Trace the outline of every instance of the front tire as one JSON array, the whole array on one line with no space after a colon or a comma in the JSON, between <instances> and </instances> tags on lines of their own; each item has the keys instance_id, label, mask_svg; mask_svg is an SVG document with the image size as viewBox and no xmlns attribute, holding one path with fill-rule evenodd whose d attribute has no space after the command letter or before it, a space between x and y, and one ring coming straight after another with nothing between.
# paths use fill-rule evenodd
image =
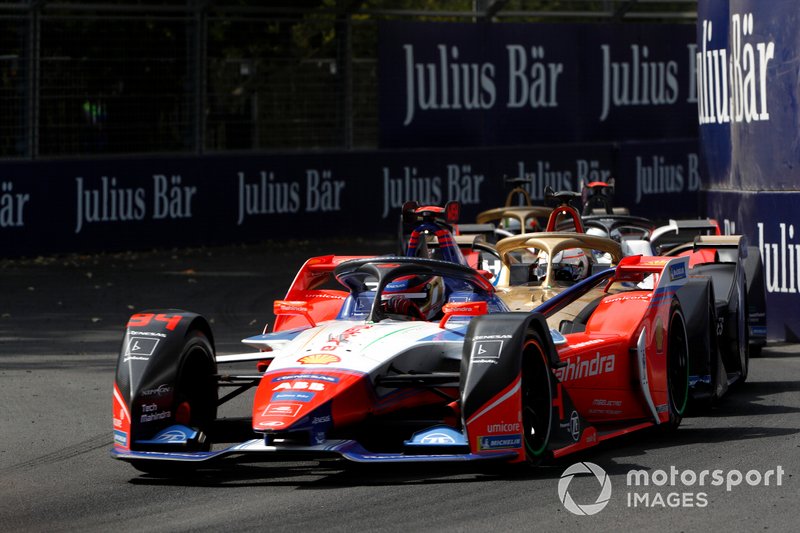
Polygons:
<instances>
[{"instance_id":1,"label":"front tire","mask_svg":"<svg viewBox=\"0 0 800 533\"><path fill-rule=\"evenodd\" d=\"M523 347L522 366L521 372L522 376L521 392L522 404L523 441L527 463L532 466L540 464L549 457L549 446L551 434L553 407L552 401L554 385L546 354L542 347L542 343L538 335L534 334L527 339Z\"/></svg>"},{"instance_id":2,"label":"front tire","mask_svg":"<svg viewBox=\"0 0 800 533\"><path fill-rule=\"evenodd\" d=\"M217 416L218 388L215 377L216 371L214 350L206 334L199 330L193 330L187 333L179 358L180 364L176 378L175 397L173 408L173 418L178 413L185 412L186 420L175 419L174 423L186 425L199 431L201 435L186 451L208 451L212 445L209 435ZM132 466L142 472L161 477L177 478L191 476L197 467L197 463L188 461L131 460Z\"/></svg>"},{"instance_id":3,"label":"front tire","mask_svg":"<svg viewBox=\"0 0 800 533\"><path fill-rule=\"evenodd\" d=\"M216 372L213 349L206 335L197 329L187 335L181 355L181 366L178 374L175 395L175 412L178 412L182 404L189 404L189 421L179 421L208 435L217 416L218 388L216 380L214 376ZM210 448L210 439L206 438L199 449L206 450Z\"/></svg>"}]
</instances>

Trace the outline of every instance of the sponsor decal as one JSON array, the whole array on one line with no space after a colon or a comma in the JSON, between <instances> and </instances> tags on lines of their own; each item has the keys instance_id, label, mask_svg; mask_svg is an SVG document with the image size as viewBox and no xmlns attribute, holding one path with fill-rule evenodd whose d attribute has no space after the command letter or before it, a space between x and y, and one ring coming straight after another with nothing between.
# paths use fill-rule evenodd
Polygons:
<instances>
[{"instance_id":1,"label":"sponsor decal","mask_svg":"<svg viewBox=\"0 0 800 533\"><path fill-rule=\"evenodd\" d=\"M312 417L311 421L312 425L327 423L331 423L332 419L330 415L325 415L323 416L318 416Z\"/></svg>"},{"instance_id":2,"label":"sponsor decal","mask_svg":"<svg viewBox=\"0 0 800 533\"><path fill-rule=\"evenodd\" d=\"M173 388L167 384L162 384L152 389L145 389L141 391L141 395L146 397L149 396L154 396L161 397L168 394L172 393Z\"/></svg>"},{"instance_id":3,"label":"sponsor decal","mask_svg":"<svg viewBox=\"0 0 800 533\"><path fill-rule=\"evenodd\" d=\"M312 400L316 393L311 392L293 391L287 392L277 392L273 394L271 400L272 402L287 401L295 401L299 402L306 403Z\"/></svg>"},{"instance_id":4,"label":"sponsor decal","mask_svg":"<svg viewBox=\"0 0 800 533\"><path fill-rule=\"evenodd\" d=\"M128 444L128 435L126 432L119 430L114 430L114 444L127 448Z\"/></svg>"},{"instance_id":5,"label":"sponsor decal","mask_svg":"<svg viewBox=\"0 0 800 533\"><path fill-rule=\"evenodd\" d=\"M337 349L340 344L349 342L352 337L366 330L371 329L374 325L360 325L349 328L338 335L329 335L328 339L324 345L319 349L322 351L332 351Z\"/></svg>"},{"instance_id":6,"label":"sponsor decal","mask_svg":"<svg viewBox=\"0 0 800 533\"><path fill-rule=\"evenodd\" d=\"M283 403L279 404L268 404L261 416L275 416L294 417L298 414L302 407L302 404L298 403Z\"/></svg>"},{"instance_id":7,"label":"sponsor decal","mask_svg":"<svg viewBox=\"0 0 800 533\"><path fill-rule=\"evenodd\" d=\"M279 384L273 388L273 391L292 389L293 390L301 390L320 391L325 390L325 383L321 383L304 381L295 381L290 383L288 382L284 382Z\"/></svg>"},{"instance_id":8,"label":"sponsor decal","mask_svg":"<svg viewBox=\"0 0 800 533\"><path fill-rule=\"evenodd\" d=\"M258 426L263 427L272 428L281 427L285 425L285 423L280 421L269 421L267 422L259 422Z\"/></svg>"},{"instance_id":9,"label":"sponsor decal","mask_svg":"<svg viewBox=\"0 0 800 533\"><path fill-rule=\"evenodd\" d=\"M479 450L488 450L507 449L520 448L522 445L522 438L520 434L512 435L503 435L481 436L478 438L479 442Z\"/></svg>"},{"instance_id":10,"label":"sponsor decal","mask_svg":"<svg viewBox=\"0 0 800 533\"><path fill-rule=\"evenodd\" d=\"M152 403L152 406L143 406L143 413L140 417L140 422L145 423L154 421L167 419L171 417L171 411L152 412L151 408L154 407L157 409L157 405ZM146 411L145 407L149 407Z\"/></svg>"},{"instance_id":11,"label":"sponsor decal","mask_svg":"<svg viewBox=\"0 0 800 533\"><path fill-rule=\"evenodd\" d=\"M483 340L475 343L473 346L471 357L473 358L495 359L499 358L503 345L504 341L500 340Z\"/></svg>"},{"instance_id":12,"label":"sponsor decal","mask_svg":"<svg viewBox=\"0 0 800 533\"><path fill-rule=\"evenodd\" d=\"M569 425L570 433L574 442L578 442L580 438L581 432L581 426L580 417L577 411L573 410L570 417L570 421Z\"/></svg>"},{"instance_id":13,"label":"sponsor decal","mask_svg":"<svg viewBox=\"0 0 800 533\"><path fill-rule=\"evenodd\" d=\"M501 334L499 335L491 335L475 336L474 339L476 341L484 340L501 339L508 339L512 338L512 336L507 334Z\"/></svg>"},{"instance_id":14,"label":"sponsor decal","mask_svg":"<svg viewBox=\"0 0 800 533\"><path fill-rule=\"evenodd\" d=\"M189 435L181 430L177 429L173 429L163 433L158 436L157 440L163 442L183 442L188 440Z\"/></svg>"},{"instance_id":15,"label":"sponsor decal","mask_svg":"<svg viewBox=\"0 0 800 533\"><path fill-rule=\"evenodd\" d=\"M569 345L567 348L571 350L578 349L598 344L601 344L605 341L601 339L594 339L578 343Z\"/></svg>"},{"instance_id":16,"label":"sponsor decal","mask_svg":"<svg viewBox=\"0 0 800 533\"><path fill-rule=\"evenodd\" d=\"M420 442L423 444L434 444L438 445L455 444L455 440L452 436L445 433L431 433L422 438Z\"/></svg>"},{"instance_id":17,"label":"sponsor decal","mask_svg":"<svg viewBox=\"0 0 800 533\"><path fill-rule=\"evenodd\" d=\"M652 295L651 292L643 295L639 294L625 294L601 300L601 304L608 304L621 301L634 300L641 300L645 301L651 299ZM596 341L588 341L591 342L603 342L595 340Z\"/></svg>"},{"instance_id":18,"label":"sponsor decal","mask_svg":"<svg viewBox=\"0 0 800 533\"><path fill-rule=\"evenodd\" d=\"M133 336L149 336L156 337L165 338L168 336L167 335L163 333L153 332L134 330L129 330L129 334Z\"/></svg>"},{"instance_id":19,"label":"sponsor decal","mask_svg":"<svg viewBox=\"0 0 800 533\"><path fill-rule=\"evenodd\" d=\"M334 376L330 376L322 374L291 374L293 375L288 375L276 377L272 379L272 382L278 382L298 380L305 380L322 381L332 383L339 383L339 378Z\"/></svg>"},{"instance_id":20,"label":"sponsor decal","mask_svg":"<svg viewBox=\"0 0 800 533\"><path fill-rule=\"evenodd\" d=\"M622 400L594 399L592 403L593 405L602 406L609 406L622 407Z\"/></svg>"},{"instance_id":21,"label":"sponsor decal","mask_svg":"<svg viewBox=\"0 0 800 533\"><path fill-rule=\"evenodd\" d=\"M598 351L594 357L588 359L584 359L580 356L568 359L565 366L554 369L556 377L562 382L572 381L589 377L594 377L606 373L610 373L614 371L615 367L615 354L611 354L603 355Z\"/></svg>"},{"instance_id":22,"label":"sponsor decal","mask_svg":"<svg viewBox=\"0 0 800 533\"><path fill-rule=\"evenodd\" d=\"M669 270L670 276L670 280L673 281L686 278L686 268L684 263L674 264L670 265Z\"/></svg>"},{"instance_id":23,"label":"sponsor decal","mask_svg":"<svg viewBox=\"0 0 800 533\"><path fill-rule=\"evenodd\" d=\"M124 362L131 360L148 360L155 350L160 340L151 338L141 337L129 337L128 343L126 347L126 352L123 361Z\"/></svg>"},{"instance_id":24,"label":"sponsor decal","mask_svg":"<svg viewBox=\"0 0 800 533\"><path fill-rule=\"evenodd\" d=\"M509 423L499 422L501 423L489 424L487 425L486 430L489 433L521 433L521 425L519 422L515 423Z\"/></svg>"},{"instance_id":25,"label":"sponsor decal","mask_svg":"<svg viewBox=\"0 0 800 533\"><path fill-rule=\"evenodd\" d=\"M300 358L297 361L302 364L326 365L328 364L337 363L341 361L340 357L332 354L310 354L312 355L307 355Z\"/></svg>"}]
</instances>

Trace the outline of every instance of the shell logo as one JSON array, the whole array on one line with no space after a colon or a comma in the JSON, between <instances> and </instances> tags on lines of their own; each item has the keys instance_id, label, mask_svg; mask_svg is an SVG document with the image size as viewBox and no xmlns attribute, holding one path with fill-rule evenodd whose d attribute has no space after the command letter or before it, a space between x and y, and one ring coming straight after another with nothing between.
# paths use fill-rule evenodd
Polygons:
<instances>
[{"instance_id":1,"label":"shell logo","mask_svg":"<svg viewBox=\"0 0 800 533\"><path fill-rule=\"evenodd\" d=\"M301 357L298 362L302 364L319 364L323 365L340 362L341 360L338 356L331 354L313 354Z\"/></svg>"}]
</instances>

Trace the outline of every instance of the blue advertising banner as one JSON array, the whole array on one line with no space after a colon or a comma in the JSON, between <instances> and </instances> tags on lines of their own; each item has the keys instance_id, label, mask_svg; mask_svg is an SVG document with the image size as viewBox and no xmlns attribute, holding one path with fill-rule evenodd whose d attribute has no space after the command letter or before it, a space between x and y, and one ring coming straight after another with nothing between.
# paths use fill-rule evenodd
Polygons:
<instances>
[{"instance_id":1,"label":"blue advertising banner","mask_svg":"<svg viewBox=\"0 0 800 533\"><path fill-rule=\"evenodd\" d=\"M620 144L617 165L619 175L627 178L620 183L617 179L615 198L619 205L625 206L643 216L676 218L691 218L704 214L705 209L701 202L701 189L699 148L696 139L665 142L629 142Z\"/></svg>"},{"instance_id":2,"label":"blue advertising banner","mask_svg":"<svg viewBox=\"0 0 800 533\"><path fill-rule=\"evenodd\" d=\"M735 0L699 1L698 8L698 66L699 100L698 111L704 158L708 169L709 187L730 190L798 190L800 147L797 138L800 131L800 111L797 88L800 83L800 75L794 64L800 45L800 35L797 31L800 15L797 2L790 0L773 0L769 2Z\"/></svg>"},{"instance_id":3,"label":"blue advertising banner","mask_svg":"<svg viewBox=\"0 0 800 533\"><path fill-rule=\"evenodd\" d=\"M749 245L758 248L763 264L767 297L767 315L768 339L800 343L800 219L797 215L797 204L800 199L800 194L785 192L757 192L716 191L708 193L709 215L719 220L727 234L744 234L748 239Z\"/></svg>"},{"instance_id":4,"label":"blue advertising banner","mask_svg":"<svg viewBox=\"0 0 800 533\"><path fill-rule=\"evenodd\" d=\"M797 58L800 53L800 34L797 29L800 18L800 10L795 0L699 0L698 5L697 40L698 119L700 126L701 174L707 189L707 211L723 222L727 233L742 233L759 249L765 268L768 311L768 335L770 339L800 341L800 221L796 207L800 199L800 104L800 72L797 68Z\"/></svg>"},{"instance_id":5,"label":"blue advertising banner","mask_svg":"<svg viewBox=\"0 0 800 533\"><path fill-rule=\"evenodd\" d=\"M560 142L585 142L636 139L663 139L673 137L697 137L697 110L695 70L696 47L694 26L675 24L536 24L446 23L384 21L379 28L380 143L382 147L433 147L513 145Z\"/></svg>"},{"instance_id":6,"label":"blue advertising banner","mask_svg":"<svg viewBox=\"0 0 800 533\"><path fill-rule=\"evenodd\" d=\"M292 238L394 235L403 202L410 200L441 205L452 199L462 203L462 222L472 222L480 211L502 205L508 190L503 177L525 177L532 200L542 204L544 187L580 192L583 182L616 179L618 204L627 206L636 214L657 218L699 215L695 201L697 146L693 140L646 143L542 145L518 148L407 150L266 155L11 162L0 163L0 255L7 257L62 252L129 249L163 246L183 246Z\"/></svg>"}]
</instances>

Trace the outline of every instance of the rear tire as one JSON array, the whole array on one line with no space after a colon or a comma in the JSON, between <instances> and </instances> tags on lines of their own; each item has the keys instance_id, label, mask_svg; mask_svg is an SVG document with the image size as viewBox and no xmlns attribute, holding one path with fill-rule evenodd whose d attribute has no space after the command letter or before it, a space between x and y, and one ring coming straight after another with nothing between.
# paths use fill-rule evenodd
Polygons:
<instances>
[{"instance_id":1,"label":"rear tire","mask_svg":"<svg viewBox=\"0 0 800 533\"><path fill-rule=\"evenodd\" d=\"M687 407L689 395L689 358L688 337L684 317L679 305L674 301L671 308L669 321L667 355L667 380L669 421L663 424L667 430L678 429Z\"/></svg>"},{"instance_id":2,"label":"rear tire","mask_svg":"<svg viewBox=\"0 0 800 533\"><path fill-rule=\"evenodd\" d=\"M523 347L521 392L522 404L523 442L527 463L532 466L540 464L549 457L549 445L551 434L553 407L552 401L554 385L546 354L542 347L542 343L538 335L533 334L526 341Z\"/></svg>"},{"instance_id":3,"label":"rear tire","mask_svg":"<svg viewBox=\"0 0 800 533\"><path fill-rule=\"evenodd\" d=\"M748 376L749 370L749 353L750 349L749 336L748 309L748 305L746 287L746 282L742 281L738 289L737 314L737 337L736 341L737 353L739 357L740 376L736 383L741 384L745 382Z\"/></svg>"},{"instance_id":4,"label":"rear tire","mask_svg":"<svg viewBox=\"0 0 800 533\"><path fill-rule=\"evenodd\" d=\"M722 386L727 387L727 382L721 385L719 376L720 368L720 357L716 326L716 311L712 299L708 305L708 329L706 333L707 337L706 343L709 351L707 361L707 370L710 376L709 383L709 391L708 396L698 400L692 397L692 392L690 389L689 409L692 413L710 409L713 404L719 399L718 390ZM689 363L689 371L690 375L701 375L706 368L692 369L692 361L690 358Z\"/></svg>"}]
</instances>

